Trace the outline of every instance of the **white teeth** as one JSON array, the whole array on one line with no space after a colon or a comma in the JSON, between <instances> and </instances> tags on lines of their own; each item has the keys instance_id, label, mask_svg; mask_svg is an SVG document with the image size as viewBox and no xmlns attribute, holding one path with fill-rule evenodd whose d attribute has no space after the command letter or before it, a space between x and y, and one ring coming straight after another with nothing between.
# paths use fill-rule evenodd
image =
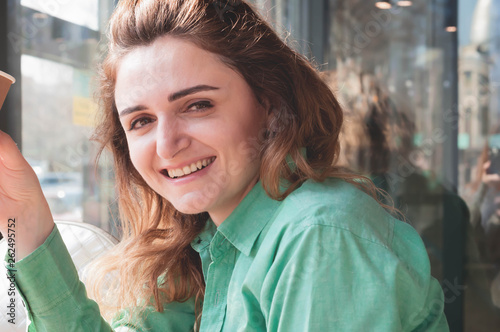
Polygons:
<instances>
[{"instance_id":1,"label":"white teeth","mask_svg":"<svg viewBox=\"0 0 500 332\"><path fill-rule=\"evenodd\" d=\"M183 171L185 175L191 174L191 170L190 166L187 166L183 167L182 171Z\"/></svg>"},{"instance_id":2,"label":"white teeth","mask_svg":"<svg viewBox=\"0 0 500 332\"><path fill-rule=\"evenodd\" d=\"M178 168L180 169L167 170L168 174L168 176L172 178L181 177L185 175L188 175L199 170L208 165L212 163L215 159L215 157L212 157L212 158L201 160L188 166L184 166L182 169Z\"/></svg>"}]
</instances>

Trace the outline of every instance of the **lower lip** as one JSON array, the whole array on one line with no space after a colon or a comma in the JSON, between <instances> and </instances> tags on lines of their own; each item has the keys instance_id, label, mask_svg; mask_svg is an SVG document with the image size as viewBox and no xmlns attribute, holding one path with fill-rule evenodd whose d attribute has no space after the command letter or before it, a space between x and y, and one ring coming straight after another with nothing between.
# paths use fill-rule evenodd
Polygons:
<instances>
[{"instance_id":1,"label":"lower lip","mask_svg":"<svg viewBox=\"0 0 500 332\"><path fill-rule=\"evenodd\" d=\"M175 185L183 185L195 180L202 176L204 176L206 172L207 173L209 168L211 168L211 167L215 161L215 159L213 162L208 165L204 168L198 171L182 177L173 179L168 176L164 174L162 174L168 181Z\"/></svg>"}]
</instances>

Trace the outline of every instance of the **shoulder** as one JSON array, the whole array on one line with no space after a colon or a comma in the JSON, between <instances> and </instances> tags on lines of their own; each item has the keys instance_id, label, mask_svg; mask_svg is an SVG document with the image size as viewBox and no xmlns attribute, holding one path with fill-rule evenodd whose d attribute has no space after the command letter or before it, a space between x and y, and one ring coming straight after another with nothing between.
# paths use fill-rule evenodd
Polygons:
<instances>
[{"instance_id":1,"label":"shoulder","mask_svg":"<svg viewBox=\"0 0 500 332\"><path fill-rule=\"evenodd\" d=\"M280 208L259 239L261 252L266 251L277 257L283 254L283 259L293 253L316 251L326 252L338 262L351 260L355 257L380 264L401 263L412 271L419 270L418 274L427 274L430 270L426 249L417 231L410 225L391 216L376 200L353 185L337 179L329 179L323 182L306 181L302 186L290 194L282 203Z\"/></svg>"},{"instance_id":2,"label":"shoulder","mask_svg":"<svg viewBox=\"0 0 500 332\"><path fill-rule=\"evenodd\" d=\"M427 252L418 232L410 225L391 216L376 200L353 185L337 179L330 179L321 183L307 181L284 200L280 210L269 229L266 237L274 237L273 244L277 253L304 251L320 251L335 259L340 264L353 260L361 264L362 261L386 266L403 264L411 273L421 279L430 273L430 269Z\"/></svg>"},{"instance_id":3,"label":"shoulder","mask_svg":"<svg viewBox=\"0 0 500 332\"><path fill-rule=\"evenodd\" d=\"M391 247L396 223L402 223L395 219L374 199L353 185L338 179L328 179L323 182L306 181L303 185L292 193L284 200L280 212L275 220L275 227L286 229L288 233L313 228L343 233L347 236L363 240L386 247Z\"/></svg>"},{"instance_id":4,"label":"shoulder","mask_svg":"<svg viewBox=\"0 0 500 332\"><path fill-rule=\"evenodd\" d=\"M443 295L438 282L430 276L430 267L425 247L417 232L409 225L392 217L372 198L354 186L339 180L332 179L321 183L308 181L286 198L262 239L259 255L271 262L262 288L269 298L298 298L303 301L309 297L311 303L322 303L314 311L323 317L331 315L332 309L339 314L326 323L329 327L350 326L352 330L366 330L366 323L378 330L413 330L428 324L446 324L442 317ZM371 310L376 303L384 303L384 314ZM287 292L288 296L275 297L282 292ZM352 321L353 314L363 319ZM432 307L437 303L440 308ZM301 306L296 312L302 312ZM322 312L327 307L329 312Z\"/></svg>"}]
</instances>

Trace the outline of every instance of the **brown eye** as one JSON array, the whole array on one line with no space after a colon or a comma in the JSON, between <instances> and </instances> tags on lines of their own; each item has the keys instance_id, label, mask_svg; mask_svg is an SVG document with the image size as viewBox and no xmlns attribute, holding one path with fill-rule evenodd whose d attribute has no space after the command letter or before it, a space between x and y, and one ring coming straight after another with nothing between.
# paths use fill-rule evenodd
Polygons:
<instances>
[{"instance_id":1,"label":"brown eye","mask_svg":"<svg viewBox=\"0 0 500 332\"><path fill-rule=\"evenodd\" d=\"M199 101L201 102L197 102L190 105L189 106L187 110L189 112L200 112L213 107L213 105L208 101Z\"/></svg>"},{"instance_id":2,"label":"brown eye","mask_svg":"<svg viewBox=\"0 0 500 332\"><path fill-rule=\"evenodd\" d=\"M133 121L132 122L130 127L129 130L133 130L138 129L152 122L153 122L153 120L149 118L145 117L141 117L143 118L139 118Z\"/></svg>"}]
</instances>

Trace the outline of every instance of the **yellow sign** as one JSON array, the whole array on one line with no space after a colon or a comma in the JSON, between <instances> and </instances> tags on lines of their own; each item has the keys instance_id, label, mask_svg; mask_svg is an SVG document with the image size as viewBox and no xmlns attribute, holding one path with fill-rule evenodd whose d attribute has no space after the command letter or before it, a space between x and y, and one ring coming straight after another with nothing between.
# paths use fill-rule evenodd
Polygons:
<instances>
[{"instance_id":1,"label":"yellow sign","mask_svg":"<svg viewBox=\"0 0 500 332\"><path fill-rule=\"evenodd\" d=\"M75 69L73 73L73 124L88 127L95 127L95 119L97 112L97 105L91 98L91 90L92 74L87 71Z\"/></svg>"},{"instance_id":2,"label":"yellow sign","mask_svg":"<svg viewBox=\"0 0 500 332\"><path fill-rule=\"evenodd\" d=\"M73 96L73 124L82 126L93 127L95 126L95 119L97 112L97 105L93 101L86 97Z\"/></svg>"}]
</instances>

